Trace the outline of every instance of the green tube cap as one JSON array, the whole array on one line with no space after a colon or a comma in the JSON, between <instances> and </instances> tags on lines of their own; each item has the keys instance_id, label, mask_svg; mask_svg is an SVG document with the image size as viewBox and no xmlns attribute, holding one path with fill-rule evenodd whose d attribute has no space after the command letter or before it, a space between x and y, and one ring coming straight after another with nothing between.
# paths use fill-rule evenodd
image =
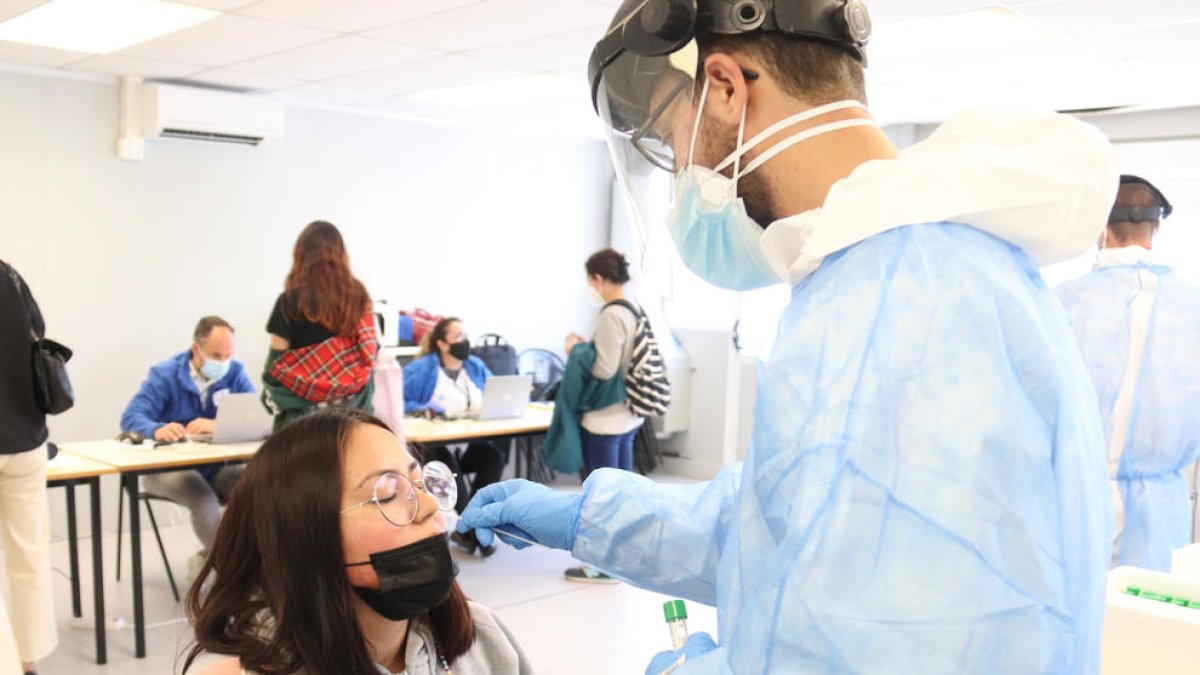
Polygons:
<instances>
[{"instance_id":1,"label":"green tube cap","mask_svg":"<svg viewBox=\"0 0 1200 675\"><path fill-rule=\"evenodd\" d=\"M663 608L666 622L669 622L678 619L687 619L687 613L685 605L683 600L676 599L664 603Z\"/></svg>"}]
</instances>

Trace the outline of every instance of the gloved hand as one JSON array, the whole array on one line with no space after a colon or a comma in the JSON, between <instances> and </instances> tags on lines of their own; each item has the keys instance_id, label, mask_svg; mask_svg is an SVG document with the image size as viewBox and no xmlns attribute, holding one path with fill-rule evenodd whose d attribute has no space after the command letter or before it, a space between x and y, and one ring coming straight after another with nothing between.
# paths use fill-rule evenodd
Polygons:
<instances>
[{"instance_id":1,"label":"gloved hand","mask_svg":"<svg viewBox=\"0 0 1200 675\"><path fill-rule=\"evenodd\" d=\"M493 546L496 534L489 528L496 527L552 548L570 550L574 543L583 495L555 491L544 485L520 479L491 484L477 492L461 515L456 527L457 531L465 533L474 528L479 544L485 546ZM515 548L524 548L529 545L501 535L501 539Z\"/></svg>"},{"instance_id":2,"label":"gloved hand","mask_svg":"<svg viewBox=\"0 0 1200 675\"><path fill-rule=\"evenodd\" d=\"M705 632L699 632L689 636L688 640L682 648L676 651L665 651L658 654L651 661L646 671L646 675L659 675L663 673L668 673L678 667L682 656L683 662L696 658L716 649L717 646L709 634Z\"/></svg>"},{"instance_id":3,"label":"gloved hand","mask_svg":"<svg viewBox=\"0 0 1200 675\"><path fill-rule=\"evenodd\" d=\"M426 415L431 418L440 415L444 415L446 411L444 407L436 402L430 401L425 406Z\"/></svg>"}]
</instances>

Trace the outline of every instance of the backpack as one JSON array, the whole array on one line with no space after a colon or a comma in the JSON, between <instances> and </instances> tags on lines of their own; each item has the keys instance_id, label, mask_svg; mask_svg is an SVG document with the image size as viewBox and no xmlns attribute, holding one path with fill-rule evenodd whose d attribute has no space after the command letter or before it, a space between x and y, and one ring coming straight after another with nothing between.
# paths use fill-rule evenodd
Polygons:
<instances>
[{"instance_id":1,"label":"backpack","mask_svg":"<svg viewBox=\"0 0 1200 675\"><path fill-rule=\"evenodd\" d=\"M617 300L608 304L623 306L635 315L637 320L633 336L630 363L625 373L625 383L627 394L626 402L631 412L641 417L652 417L664 415L670 403L670 384L666 374L665 365L646 315L631 303L623 300Z\"/></svg>"}]
</instances>

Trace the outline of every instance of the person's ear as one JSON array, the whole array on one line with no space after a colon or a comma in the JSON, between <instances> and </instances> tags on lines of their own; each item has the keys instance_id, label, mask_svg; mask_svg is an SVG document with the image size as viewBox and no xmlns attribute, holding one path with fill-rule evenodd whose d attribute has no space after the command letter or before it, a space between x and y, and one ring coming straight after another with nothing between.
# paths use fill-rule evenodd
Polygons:
<instances>
[{"instance_id":1,"label":"person's ear","mask_svg":"<svg viewBox=\"0 0 1200 675\"><path fill-rule=\"evenodd\" d=\"M725 123L735 125L740 122L743 110L748 100L749 91L742 68L728 53L714 53L707 57L704 64L704 72L709 82L705 117L715 117Z\"/></svg>"}]
</instances>

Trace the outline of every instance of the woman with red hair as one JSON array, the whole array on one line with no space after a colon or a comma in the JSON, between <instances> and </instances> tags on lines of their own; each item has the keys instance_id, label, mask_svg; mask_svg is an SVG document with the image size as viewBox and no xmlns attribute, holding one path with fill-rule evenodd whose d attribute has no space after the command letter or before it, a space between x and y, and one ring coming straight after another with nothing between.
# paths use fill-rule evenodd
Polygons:
<instances>
[{"instance_id":1,"label":"woman with red hair","mask_svg":"<svg viewBox=\"0 0 1200 675\"><path fill-rule=\"evenodd\" d=\"M373 389L371 373L378 347L372 314L372 303L364 286L351 272L349 260L341 234L335 226L325 221L314 221L303 230L295 244L292 267L286 279L284 292L277 299L267 325L270 336L270 350L264 372L264 402L275 415L276 428L316 407L335 406L353 407L370 412Z\"/></svg>"}]
</instances>

